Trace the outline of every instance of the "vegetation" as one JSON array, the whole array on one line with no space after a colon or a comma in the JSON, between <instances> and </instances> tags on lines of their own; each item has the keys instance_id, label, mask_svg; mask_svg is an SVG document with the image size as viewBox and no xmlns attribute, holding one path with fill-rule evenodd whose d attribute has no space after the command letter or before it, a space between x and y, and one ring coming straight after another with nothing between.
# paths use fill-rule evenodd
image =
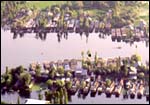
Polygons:
<instances>
[{"instance_id":1,"label":"vegetation","mask_svg":"<svg viewBox=\"0 0 150 105\"><path fill-rule=\"evenodd\" d=\"M38 95L39 100L42 100L43 98L43 96L40 92Z\"/></svg>"},{"instance_id":2,"label":"vegetation","mask_svg":"<svg viewBox=\"0 0 150 105\"><path fill-rule=\"evenodd\" d=\"M106 87L109 87L111 85L111 81L112 80L108 79L106 81Z\"/></svg>"},{"instance_id":3,"label":"vegetation","mask_svg":"<svg viewBox=\"0 0 150 105\"><path fill-rule=\"evenodd\" d=\"M1 100L1 104L9 104L9 103L2 101Z\"/></svg>"},{"instance_id":4,"label":"vegetation","mask_svg":"<svg viewBox=\"0 0 150 105\"><path fill-rule=\"evenodd\" d=\"M20 96L18 96L17 103L18 104L20 104Z\"/></svg>"},{"instance_id":5,"label":"vegetation","mask_svg":"<svg viewBox=\"0 0 150 105\"><path fill-rule=\"evenodd\" d=\"M32 89L32 91L36 91L40 90L41 86L38 84L33 84Z\"/></svg>"}]
</instances>

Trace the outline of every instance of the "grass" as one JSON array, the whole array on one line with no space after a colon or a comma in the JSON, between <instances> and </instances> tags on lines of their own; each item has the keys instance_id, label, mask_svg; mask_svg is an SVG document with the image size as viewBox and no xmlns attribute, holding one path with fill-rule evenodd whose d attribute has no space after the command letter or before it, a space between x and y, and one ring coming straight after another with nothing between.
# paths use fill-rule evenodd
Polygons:
<instances>
[{"instance_id":1,"label":"grass","mask_svg":"<svg viewBox=\"0 0 150 105\"><path fill-rule=\"evenodd\" d=\"M34 84L32 87L32 91L36 91L40 90L41 86L38 84Z\"/></svg>"},{"instance_id":2,"label":"grass","mask_svg":"<svg viewBox=\"0 0 150 105\"><path fill-rule=\"evenodd\" d=\"M53 5L57 5L55 4L60 5L61 5L67 2L65 1L28 1L27 3L27 7L29 7L29 8L34 6L40 9L41 9L52 6Z\"/></svg>"}]
</instances>

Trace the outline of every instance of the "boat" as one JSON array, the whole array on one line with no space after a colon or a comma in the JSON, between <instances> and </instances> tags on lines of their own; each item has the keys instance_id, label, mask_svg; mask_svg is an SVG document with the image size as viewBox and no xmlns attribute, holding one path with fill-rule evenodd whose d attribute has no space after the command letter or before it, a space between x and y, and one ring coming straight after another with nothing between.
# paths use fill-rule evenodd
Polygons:
<instances>
[{"instance_id":1,"label":"boat","mask_svg":"<svg viewBox=\"0 0 150 105\"><path fill-rule=\"evenodd\" d=\"M113 92L115 85L113 81L109 87L106 87L105 93L106 95L106 97L110 98Z\"/></svg>"},{"instance_id":2,"label":"boat","mask_svg":"<svg viewBox=\"0 0 150 105\"><path fill-rule=\"evenodd\" d=\"M136 91L136 85L134 84L132 84L132 86L129 91L130 97L132 99L136 98L135 97Z\"/></svg>"},{"instance_id":3,"label":"boat","mask_svg":"<svg viewBox=\"0 0 150 105\"><path fill-rule=\"evenodd\" d=\"M114 93L116 97L119 97L121 93L122 89L122 87L123 86L119 85L115 87Z\"/></svg>"},{"instance_id":4,"label":"boat","mask_svg":"<svg viewBox=\"0 0 150 105\"><path fill-rule=\"evenodd\" d=\"M90 89L91 92L91 96L94 97L95 97L95 95L97 91L98 85L99 87L99 82L97 81L95 81L92 85Z\"/></svg>"},{"instance_id":5,"label":"boat","mask_svg":"<svg viewBox=\"0 0 150 105\"><path fill-rule=\"evenodd\" d=\"M88 79L90 78L86 79L86 85L83 90L83 93L85 96L88 95L88 94L90 90L90 79Z\"/></svg>"},{"instance_id":6,"label":"boat","mask_svg":"<svg viewBox=\"0 0 150 105\"><path fill-rule=\"evenodd\" d=\"M141 99L144 94L144 85L141 84L138 89L137 96L138 99Z\"/></svg>"},{"instance_id":7,"label":"boat","mask_svg":"<svg viewBox=\"0 0 150 105\"><path fill-rule=\"evenodd\" d=\"M98 91L98 95L100 95L101 94L103 90L102 86L99 86L97 90Z\"/></svg>"}]
</instances>

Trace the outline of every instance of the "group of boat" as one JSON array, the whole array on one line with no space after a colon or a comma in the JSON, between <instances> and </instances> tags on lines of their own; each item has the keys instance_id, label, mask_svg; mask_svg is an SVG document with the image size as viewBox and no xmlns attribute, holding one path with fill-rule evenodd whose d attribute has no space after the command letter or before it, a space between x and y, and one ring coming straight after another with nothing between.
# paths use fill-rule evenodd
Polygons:
<instances>
[{"instance_id":1,"label":"group of boat","mask_svg":"<svg viewBox=\"0 0 150 105\"><path fill-rule=\"evenodd\" d=\"M43 64L43 68L46 70L50 70L51 67L56 68L59 66L63 66L65 71L65 72L69 71L73 74L72 75L71 77L60 76L62 77L57 76L56 78L62 79L67 81L71 81L72 83L71 89L70 87L68 90L68 91L71 95L75 95L77 92L79 96L80 95L87 96L90 92L91 97L95 97L96 93L97 94L99 95L103 93L106 94L106 97L111 97L111 95L116 95L114 96L119 97L122 93L124 98L128 98L128 94L132 100L137 94L137 98L140 99L144 96L148 97L150 95L147 95L149 90L148 91L145 87L147 86L145 82L142 80L135 80L130 78L116 77L118 79L110 79L111 81L111 82L108 86L106 80L109 78L111 78L108 76L109 74L105 75L98 74L94 74L94 72L90 73L88 73L88 70L83 69L81 65L82 65L81 60L77 60L73 59L69 61L70 60L66 59L62 62L60 59L58 62L44 62ZM30 64L30 70L32 71L36 69L36 65L40 65L37 63L34 63ZM106 64L108 65L113 62L113 65L116 60L108 59L107 58ZM126 91L127 94L123 94L125 93L122 91ZM109 77L107 79L107 76ZM121 58L124 59L126 58ZM84 72L85 71L87 72Z\"/></svg>"}]
</instances>

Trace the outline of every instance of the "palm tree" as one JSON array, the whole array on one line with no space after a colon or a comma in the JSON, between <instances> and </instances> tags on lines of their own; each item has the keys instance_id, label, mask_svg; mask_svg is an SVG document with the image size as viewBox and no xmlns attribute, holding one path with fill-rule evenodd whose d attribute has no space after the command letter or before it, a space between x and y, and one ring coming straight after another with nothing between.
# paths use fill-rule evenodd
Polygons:
<instances>
[{"instance_id":1,"label":"palm tree","mask_svg":"<svg viewBox=\"0 0 150 105\"><path fill-rule=\"evenodd\" d=\"M60 104L64 104L63 99L64 92L63 89L64 88L60 88L59 92L60 90L60 98L61 96L60 100Z\"/></svg>"},{"instance_id":2,"label":"palm tree","mask_svg":"<svg viewBox=\"0 0 150 105\"><path fill-rule=\"evenodd\" d=\"M67 104L68 104L68 94L66 88L62 89L64 90L64 103Z\"/></svg>"}]
</instances>

